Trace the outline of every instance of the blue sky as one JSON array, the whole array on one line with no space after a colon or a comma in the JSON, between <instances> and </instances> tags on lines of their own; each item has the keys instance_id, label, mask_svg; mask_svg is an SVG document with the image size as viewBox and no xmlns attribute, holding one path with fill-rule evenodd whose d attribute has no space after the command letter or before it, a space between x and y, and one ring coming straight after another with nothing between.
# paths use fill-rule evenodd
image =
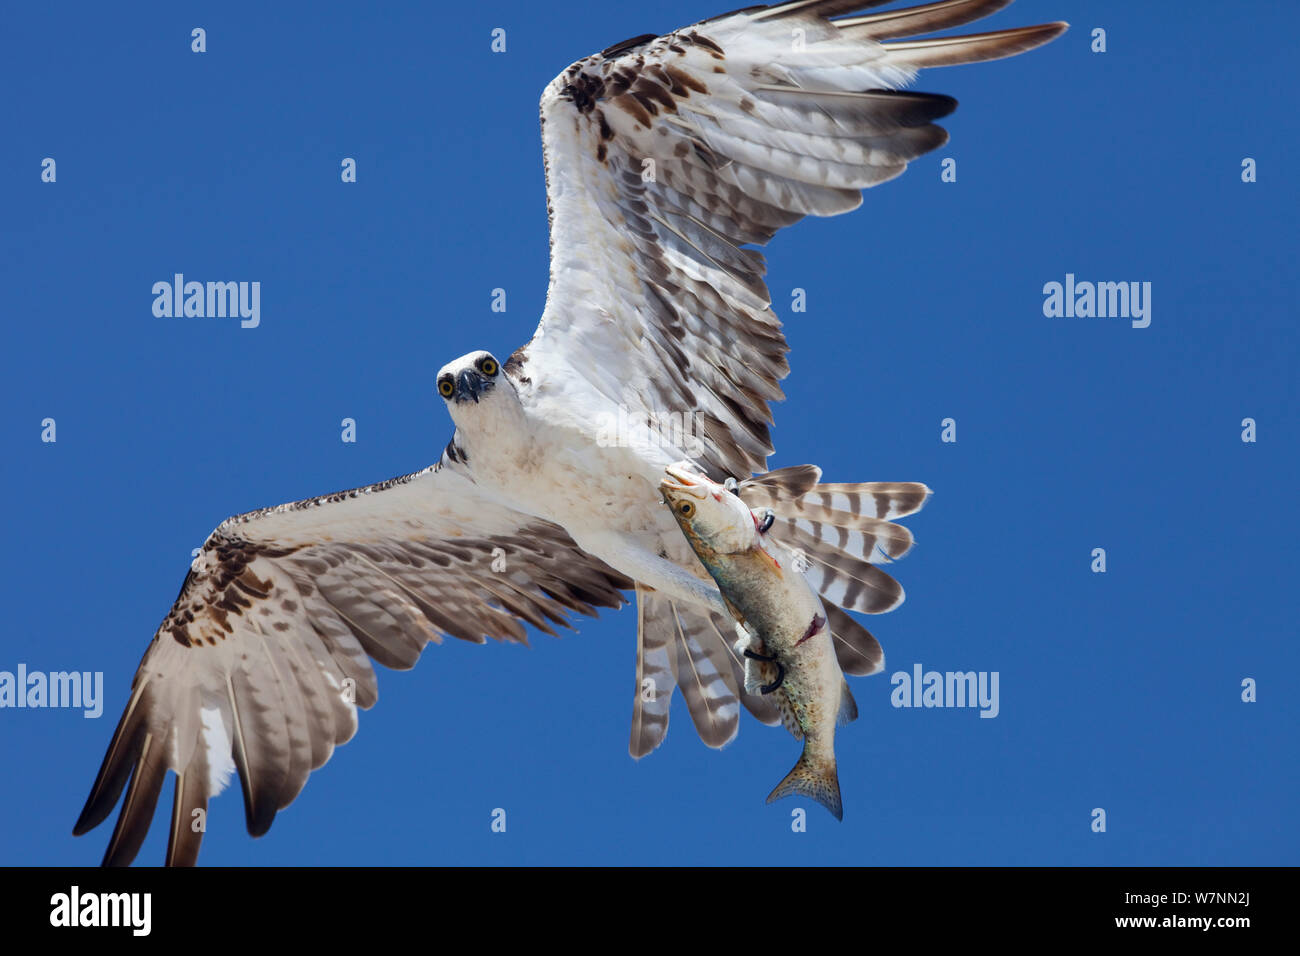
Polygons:
<instances>
[{"instance_id":1,"label":"blue sky","mask_svg":"<svg viewBox=\"0 0 1300 956\"><path fill-rule=\"evenodd\" d=\"M886 648L886 673L852 682L862 716L837 735L844 823L807 801L762 802L799 754L795 740L744 715L738 739L719 752L701 745L678 698L665 745L638 763L626 754L634 677L635 615L630 607L528 647L443 643L409 673L380 672L381 701L262 840L247 838L237 786L213 801L202 864L1297 864L1296 546L1295 235L1297 135L1277 94L1290 86L1296 11L1259 3L1147 4L1021 0L987 28L1066 19L1074 28L1048 48L1009 61L924 72L915 88L957 96L950 143L868 196L854 215L800 223L769 246L769 284L793 349L771 465L818 462L829 480L922 480L936 495L909 524L919 543L895 569L909 597L897 612L865 621ZM547 289L547 234L536 103L544 84L571 61L634 34L668 30L722 11L702 1L551 6L520 0L435 12L434 5L138 4L113 9L27 4L10 11L0 53L6 92L0 166L7 341L3 353L5 535L0 669L103 671L105 706L98 721L69 710L0 710L0 864L96 864L112 829L70 835L148 641L175 596L193 549L228 514L411 472L437 458L451 431L433 376L446 360L480 346L504 355L531 335ZM261 323L154 318L150 286L173 275L261 281ZM892 708L890 674L924 669L998 672L1001 711ZM1151 282L1152 323L1043 315L1044 284L1078 280ZM162 861L170 782L140 862ZM340 183L341 158L357 159L358 183ZM207 53L189 51L194 26L207 29ZM342 418L357 420L358 442L339 441ZM790 832L795 807L808 807L807 833ZM793 288L806 289L807 313L790 314ZM494 27L507 30L507 53L489 51ZM42 158L57 160L57 182L41 183ZM507 313L489 310L496 287L508 290ZM957 182L940 182L942 159L956 159ZM1242 183L1243 158L1257 160L1258 182ZM1093 27L1106 29L1107 52L1091 52ZM57 443L40 441L44 418L56 419ZM942 419L956 420L957 442L940 441ZM1107 572L1091 572L1093 548L1106 549ZM1257 703L1241 701L1243 679L1257 680ZM507 811L506 833L490 832L495 807ZM1240 440L1246 417L1257 421L1257 442Z\"/></svg>"}]
</instances>

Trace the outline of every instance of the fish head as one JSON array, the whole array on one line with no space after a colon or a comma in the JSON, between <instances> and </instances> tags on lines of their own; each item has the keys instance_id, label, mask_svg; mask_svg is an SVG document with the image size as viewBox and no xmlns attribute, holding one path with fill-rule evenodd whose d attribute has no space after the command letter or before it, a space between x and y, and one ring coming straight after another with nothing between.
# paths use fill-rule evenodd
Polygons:
<instances>
[{"instance_id":1,"label":"fish head","mask_svg":"<svg viewBox=\"0 0 1300 956\"><path fill-rule=\"evenodd\" d=\"M752 549L760 540L755 516L735 492L695 470L687 461L669 465L659 487L665 501L677 522L698 553L732 554Z\"/></svg>"}]
</instances>

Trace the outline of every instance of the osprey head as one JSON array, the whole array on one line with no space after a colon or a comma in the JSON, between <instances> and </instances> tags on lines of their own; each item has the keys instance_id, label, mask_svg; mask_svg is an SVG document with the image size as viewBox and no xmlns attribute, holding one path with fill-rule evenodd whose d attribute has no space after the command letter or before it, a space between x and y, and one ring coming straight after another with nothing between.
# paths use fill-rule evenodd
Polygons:
<instances>
[{"instance_id":1,"label":"osprey head","mask_svg":"<svg viewBox=\"0 0 1300 956\"><path fill-rule=\"evenodd\" d=\"M504 377L501 365L490 352L479 350L465 355L445 365L439 372L437 378L437 390L455 416L456 408L491 401L493 394L503 382Z\"/></svg>"}]
</instances>

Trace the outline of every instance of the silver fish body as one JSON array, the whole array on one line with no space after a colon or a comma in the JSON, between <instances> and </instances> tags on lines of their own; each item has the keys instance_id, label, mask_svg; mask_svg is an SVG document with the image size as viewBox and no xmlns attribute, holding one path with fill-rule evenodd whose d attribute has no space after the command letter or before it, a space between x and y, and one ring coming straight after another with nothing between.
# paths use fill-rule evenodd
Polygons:
<instances>
[{"instance_id":1,"label":"silver fish body","mask_svg":"<svg viewBox=\"0 0 1300 956\"><path fill-rule=\"evenodd\" d=\"M843 814L834 750L835 727L856 717L856 706L838 663L822 600L797 568L795 554L762 532L766 517L747 508L736 494L681 464L670 466L659 488L689 543L716 583L743 632L736 649L746 655L746 689L752 693L767 692L777 696L787 728L805 743L798 763L767 798L769 802L795 793L817 799L839 819Z\"/></svg>"}]
</instances>

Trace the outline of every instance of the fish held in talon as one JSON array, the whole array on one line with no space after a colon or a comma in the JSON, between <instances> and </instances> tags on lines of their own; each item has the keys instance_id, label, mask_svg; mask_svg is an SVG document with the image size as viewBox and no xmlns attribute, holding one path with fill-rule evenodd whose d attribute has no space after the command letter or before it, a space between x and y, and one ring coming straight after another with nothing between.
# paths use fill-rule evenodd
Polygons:
<instances>
[{"instance_id":1,"label":"fish held in talon","mask_svg":"<svg viewBox=\"0 0 1300 956\"><path fill-rule=\"evenodd\" d=\"M688 542L716 583L738 624L737 653L744 659L746 691L776 696L785 726L804 746L797 764L768 797L768 803L786 796L801 795L817 800L840 820L843 814L834 748L835 728L857 717L857 708L838 662L825 610L817 593L795 567L794 553L770 536L775 517L771 509L751 509L725 484L716 483L684 462L669 466L659 489Z\"/></svg>"}]
</instances>

